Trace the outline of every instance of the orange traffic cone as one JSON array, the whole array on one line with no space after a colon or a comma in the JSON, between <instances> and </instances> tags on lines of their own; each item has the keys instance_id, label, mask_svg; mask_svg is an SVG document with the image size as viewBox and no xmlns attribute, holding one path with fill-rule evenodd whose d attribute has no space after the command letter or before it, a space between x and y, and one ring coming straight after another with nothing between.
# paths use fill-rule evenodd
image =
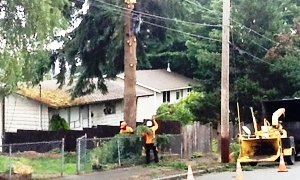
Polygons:
<instances>
[{"instance_id":1,"label":"orange traffic cone","mask_svg":"<svg viewBox=\"0 0 300 180\"><path fill-rule=\"evenodd\" d=\"M195 178L194 178L192 170L191 165L188 165L187 179L188 180L195 180Z\"/></svg>"},{"instance_id":2,"label":"orange traffic cone","mask_svg":"<svg viewBox=\"0 0 300 180\"><path fill-rule=\"evenodd\" d=\"M287 172L286 166L284 160L283 155L281 152L280 158L279 167L278 168L278 172Z\"/></svg>"},{"instance_id":3,"label":"orange traffic cone","mask_svg":"<svg viewBox=\"0 0 300 180\"><path fill-rule=\"evenodd\" d=\"M237 160L236 171L236 175L235 180L243 180L244 178L243 179L243 174L240 162L238 161Z\"/></svg>"}]
</instances>

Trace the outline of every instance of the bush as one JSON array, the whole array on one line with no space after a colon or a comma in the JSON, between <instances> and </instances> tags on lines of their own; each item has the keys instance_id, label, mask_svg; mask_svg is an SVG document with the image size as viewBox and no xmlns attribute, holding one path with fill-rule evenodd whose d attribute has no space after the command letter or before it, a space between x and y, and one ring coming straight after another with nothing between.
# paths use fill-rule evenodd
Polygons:
<instances>
[{"instance_id":1,"label":"bush","mask_svg":"<svg viewBox=\"0 0 300 180\"><path fill-rule=\"evenodd\" d=\"M240 148L240 144L239 143L235 141L235 142L230 143L230 152L234 154L233 155L234 161L236 161L239 155Z\"/></svg>"},{"instance_id":2,"label":"bush","mask_svg":"<svg viewBox=\"0 0 300 180\"><path fill-rule=\"evenodd\" d=\"M59 130L68 130L70 129L69 125L64 118L62 118L58 115L53 115L50 121L50 125L49 129L52 131Z\"/></svg>"},{"instance_id":3,"label":"bush","mask_svg":"<svg viewBox=\"0 0 300 180\"><path fill-rule=\"evenodd\" d=\"M99 146L93 149L90 153L90 160L93 165L101 165L114 163L118 163L118 149L120 152L120 157L123 163L128 163L135 164L141 162L142 150L144 140L141 136L141 132L152 133L148 127L144 126L138 126L136 130L135 134L120 134L116 135L110 140L106 142L102 142ZM167 135L156 135L155 144L161 149L169 149L170 141L170 137ZM119 144L119 150L118 147L118 142Z\"/></svg>"},{"instance_id":4,"label":"bush","mask_svg":"<svg viewBox=\"0 0 300 180\"><path fill-rule=\"evenodd\" d=\"M164 120L179 120L185 125L190 123L196 120L196 118L192 111L192 108L190 107L194 107L197 100L203 98L203 94L201 93L192 91L192 92L189 93L189 95L183 98L178 102L173 104L163 103L157 110L157 115L162 115L157 119Z\"/></svg>"},{"instance_id":5,"label":"bush","mask_svg":"<svg viewBox=\"0 0 300 180\"><path fill-rule=\"evenodd\" d=\"M118 162L118 151L120 151L120 157L122 161L131 159L136 157L141 156L142 147L141 145L141 141L140 137L135 135L120 134L115 136L110 140L106 142L101 143L100 146L93 149L90 155L90 159L94 165L116 163ZM118 147L118 142L119 144L119 150Z\"/></svg>"}]
</instances>

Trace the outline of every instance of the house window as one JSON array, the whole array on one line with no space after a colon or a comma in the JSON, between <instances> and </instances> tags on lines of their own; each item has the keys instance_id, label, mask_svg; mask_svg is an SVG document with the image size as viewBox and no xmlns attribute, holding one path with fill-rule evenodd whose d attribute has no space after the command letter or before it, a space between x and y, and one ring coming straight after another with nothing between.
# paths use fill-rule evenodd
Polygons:
<instances>
[{"instance_id":1,"label":"house window","mask_svg":"<svg viewBox=\"0 0 300 180\"><path fill-rule=\"evenodd\" d=\"M114 114L116 114L116 103L114 102L107 102L106 104L105 102L105 107L103 111L105 115Z\"/></svg>"},{"instance_id":2,"label":"house window","mask_svg":"<svg viewBox=\"0 0 300 180\"><path fill-rule=\"evenodd\" d=\"M163 102L170 102L170 91L164 91L163 94Z\"/></svg>"},{"instance_id":3,"label":"house window","mask_svg":"<svg viewBox=\"0 0 300 180\"><path fill-rule=\"evenodd\" d=\"M189 88L188 87L187 92L191 92L191 90L193 89Z\"/></svg>"},{"instance_id":4,"label":"house window","mask_svg":"<svg viewBox=\"0 0 300 180\"><path fill-rule=\"evenodd\" d=\"M181 96L182 98L183 96L183 89L180 90Z\"/></svg>"},{"instance_id":5,"label":"house window","mask_svg":"<svg viewBox=\"0 0 300 180\"><path fill-rule=\"evenodd\" d=\"M180 91L177 91L176 94L176 99L178 100L180 97Z\"/></svg>"}]
</instances>

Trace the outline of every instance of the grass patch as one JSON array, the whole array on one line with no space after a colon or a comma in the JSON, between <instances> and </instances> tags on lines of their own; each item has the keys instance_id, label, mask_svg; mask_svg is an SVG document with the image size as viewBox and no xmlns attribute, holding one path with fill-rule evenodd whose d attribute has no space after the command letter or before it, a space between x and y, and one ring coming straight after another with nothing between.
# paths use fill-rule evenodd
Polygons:
<instances>
[{"instance_id":1,"label":"grass patch","mask_svg":"<svg viewBox=\"0 0 300 180\"><path fill-rule=\"evenodd\" d=\"M3 173L8 172L10 161L12 165L15 164L20 163L28 165L32 167L33 169L33 174L47 175L48 174L59 175L61 172L61 158L52 158L43 156L37 157L26 157L26 156L19 153L17 157L11 157L11 160L8 156L4 155L0 155L0 172ZM63 165L64 170L64 174L70 175L76 173L76 159L75 155L71 155L70 153L66 153L64 159L65 157L65 161Z\"/></svg>"}]
</instances>

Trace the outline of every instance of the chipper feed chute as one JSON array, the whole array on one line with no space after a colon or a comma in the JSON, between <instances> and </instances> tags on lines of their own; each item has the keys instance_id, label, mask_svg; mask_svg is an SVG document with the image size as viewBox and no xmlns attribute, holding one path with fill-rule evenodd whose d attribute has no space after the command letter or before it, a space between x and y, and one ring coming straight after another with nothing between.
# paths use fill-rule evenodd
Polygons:
<instances>
[{"instance_id":1,"label":"chipper feed chute","mask_svg":"<svg viewBox=\"0 0 300 180\"><path fill-rule=\"evenodd\" d=\"M238 160L242 163L248 163L269 162L273 162L277 160L280 156L280 138L264 138L266 139L260 138L249 138L245 137L245 138L241 137L240 140L240 152Z\"/></svg>"}]
</instances>

